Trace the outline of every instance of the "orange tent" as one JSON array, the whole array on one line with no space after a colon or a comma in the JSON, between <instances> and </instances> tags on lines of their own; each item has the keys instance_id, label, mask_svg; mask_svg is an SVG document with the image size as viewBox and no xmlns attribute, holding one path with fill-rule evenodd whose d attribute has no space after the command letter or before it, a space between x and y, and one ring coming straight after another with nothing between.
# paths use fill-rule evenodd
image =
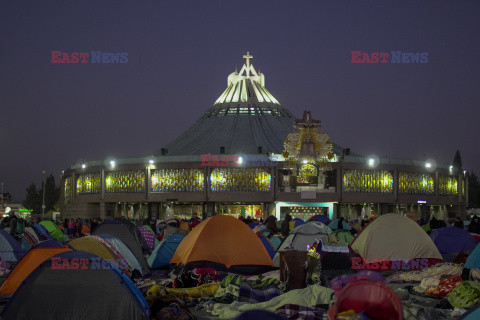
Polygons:
<instances>
[{"instance_id":1,"label":"orange tent","mask_svg":"<svg viewBox=\"0 0 480 320\"><path fill-rule=\"evenodd\" d=\"M81 233L84 234L90 233L90 228L86 225L83 224L82 226Z\"/></svg>"},{"instance_id":2,"label":"orange tent","mask_svg":"<svg viewBox=\"0 0 480 320\"><path fill-rule=\"evenodd\" d=\"M10 273L0 288L0 295L9 295L13 294L23 281L42 263L51 257L59 253L73 250L67 247L55 247L53 248L34 248L31 250L24 256Z\"/></svg>"},{"instance_id":3,"label":"orange tent","mask_svg":"<svg viewBox=\"0 0 480 320\"><path fill-rule=\"evenodd\" d=\"M207 219L194 228L185 238L181 243L174 254L170 262L176 264L181 263L186 264L191 262L204 261L219 263L225 265L228 269L232 266L272 266L272 262L267 251L258 237L249 226L237 219L231 216L219 215Z\"/></svg>"}]
</instances>

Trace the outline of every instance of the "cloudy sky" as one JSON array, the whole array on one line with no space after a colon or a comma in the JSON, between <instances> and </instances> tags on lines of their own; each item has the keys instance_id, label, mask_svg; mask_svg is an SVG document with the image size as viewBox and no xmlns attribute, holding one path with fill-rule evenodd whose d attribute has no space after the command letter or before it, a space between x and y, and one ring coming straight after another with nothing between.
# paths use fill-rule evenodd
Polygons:
<instances>
[{"instance_id":1,"label":"cloudy sky","mask_svg":"<svg viewBox=\"0 0 480 320\"><path fill-rule=\"evenodd\" d=\"M0 180L16 200L23 200L26 187L32 182L41 185L43 168L57 178L75 162L105 159L109 157L131 157L147 155L160 148L184 131L209 108L226 87L227 75L243 64L242 55L248 50L253 55L252 64L265 75L267 89L298 118L304 110L311 110L333 141L358 153L421 160L432 158L439 163L451 163L456 149L460 150L465 168L480 174L479 123L480 25L480 1L278 1L210 1L67 1L0 1L0 31L3 49L0 53L0 156ZM128 53L128 62L120 64L53 64L51 51L80 52ZM370 54L396 51L427 54L427 63L389 63L351 63L353 50Z\"/></svg>"}]
</instances>

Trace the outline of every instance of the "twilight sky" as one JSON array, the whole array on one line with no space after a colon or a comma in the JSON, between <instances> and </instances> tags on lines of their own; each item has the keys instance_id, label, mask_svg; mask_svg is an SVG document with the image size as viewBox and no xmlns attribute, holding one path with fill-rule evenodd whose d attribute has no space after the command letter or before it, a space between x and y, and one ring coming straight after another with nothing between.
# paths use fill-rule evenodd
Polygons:
<instances>
[{"instance_id":1,"label":"twilight sky","mask_svg":"<svg viewBox=\"0 0 480 320\"><path fill-rule=\"evenodd\" d=\"M298 118L304 110L311 110L313 117L322 121L323 128L333 141L358 153L421 160L432 158L439 163L450 163L457 149L461 151L464 168L480 174L479 122L480 26L480 1L340 1L232 1L228 0L180 1L100 1L99 0L0 1L0 31L2 46L0 53L0 180L17 201L23 200L26 187L32 182L41 185L43 169L55 175L57 184L62 171L79 161L101 160L110 157L133 157L147 155L160 148L183 132L210 107L226 87L228 74L243 65L242 55L248 50L254 57L250 62L266 76L266 88ZM128 64L51 64L51 51L74 52L128 52ZM351 51L374 52L398 51L428 54L428 64L351 64Z\"/></svg>"}]
</instances>

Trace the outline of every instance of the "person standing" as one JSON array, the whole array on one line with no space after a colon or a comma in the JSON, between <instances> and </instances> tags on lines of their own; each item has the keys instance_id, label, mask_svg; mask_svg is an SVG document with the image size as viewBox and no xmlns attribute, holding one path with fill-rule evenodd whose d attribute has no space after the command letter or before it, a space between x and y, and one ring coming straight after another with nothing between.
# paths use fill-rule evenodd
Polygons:
<instances>
[{"instance_id":1,"label":"person standing","mask_svg":"<svg viewBox=\"0 0 480 320\"><path fill-rule=\"evenodd\" d=\"M281 228L281 233L284 239L285 238L286 238L290 232L290 222L292 219L292 217L288 214L286 214L285 219L282 223Z\"/></svg>"},{"instance_id":2,"label":"person standing","mask_svg":"<svg viewBox=\"0 0 480 320\"><path fill-rule=\"evenodd\" d=\"M15 215L14 209L10 209L8 213L10 218L9 228L9 232L11 236L15 238L20 244L22 244L21 237L22 232L23 234L23 225L19 218Z\"/></svg>"}]
</instances>

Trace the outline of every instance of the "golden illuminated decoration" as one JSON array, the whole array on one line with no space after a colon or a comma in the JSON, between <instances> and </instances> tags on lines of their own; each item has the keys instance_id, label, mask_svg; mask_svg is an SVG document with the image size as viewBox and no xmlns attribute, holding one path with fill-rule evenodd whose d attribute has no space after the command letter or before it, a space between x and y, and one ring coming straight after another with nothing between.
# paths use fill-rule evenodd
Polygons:
<instances>
[{"instance_id":1,"label":"golden illuminated decoration","mask_svg":"<svg viewBox=\"0 0 480 320\"><path fill-rule=\"evenodd\" d=\"M153 170L151 176L151 192L198 192L204 190L204 174L202 170L198 169L160 169L156 170Z\"/></svg>"},{"instance_id":2,"label":"golden illuminated decoration","mask_svg":"<svg viewBox=\"0 0 480 320\"><path fill-rule=\"evenodd\" d=\"M77 177L76 186L76 193L79 194L98 194L100 193L101 185L101 177L100 173L83 173L85 174L81 174Z\"/></svg>"},{"instance_id":3,"label":"golden illuminated decoration","mask_svg":"<svg viewBox=\"0 0 480 320\"><path fill-rule=\"evenodd\" d=\"M393 176L390 171L370 170L346 170L344 174L343 181L343 187L345 192L352 192L375 193L393 193Z\"/></svg>"},{"instance_id":4,"label":"golden illuminated decoration","mask_svg":"<svg viewBox=\"0 0 480 320\"><path fill-rule=\"evenodd\" d=\"M145 170L128 170L126 171L113 171L105 173L105 193L130 193L145 192Z\"/></svg>"},{"instance_id":5,"label":"golden illuminated decoration","mask_svg":"<svg viewBox=\"0 0 480 320\"><path fill-rule=\"evenodd\" d=\"M293 132L288 135L284 143L284 150L282 154L287 162L288 163L300 163L304 161L308 158L308 161L311 165L318 166L320 170L329 170L331 169L328 163L334 156L332 150L332 144L327 134L326 134L321 130L320 121L312 119L311 115L309 111L305 111L302 119L296 121Z\"/></svg>"},{"instance_id":6,"label":"golden illuminated decoration","mask_svg":"<svg viewBox=\"0 0 480 320\"><path fill-rule=\"evenodd\" d=\"M434 194L434 179L431 174L419 173L403 172L399 172L399 183L398 185L400 193L413 194Z\"/></svg>"},{"instance_id":7,"label":"golden illuminated decoration","mask_svg":"<svg viewBox=\"0 0 480 320\"><path fill-rule=\"evenodd\" d=\"M307 163L300 166L297 178L297 183L300 184L316 184L318 181L318 171L317 167L311 164Z\"/></svg>"},{"instance_id":8,"label":"golden illuminated decoration","mask_svg":"<svg viewBox=\"0 0 480 320\"><path fill-rule=\"evenodd\" d=\"M242 192L267 192L271 190L271 176L266 170L259 168L215 168L210 175L210 186L212 191L223 192L233 192L237 191Z\"/></svg>"},{"instance_id":9,"label":"golden illuminated decoration","mask_svg":"<svg viewBox=\"0 0 480 320\"><path fill-rule=\"evenodd\" d=\"M67 177L66 179L65 177L64 193L65 203L67 203L71 200L73 193L73 178L71 177Z\"/></svg>"},{"instance_id":10,"label":"golden illuminated decoration","mask_svg":"<svg viewBox=\"0 0 480 320\"><path fill-rule=\"evenodd\" d=\"M458 182L456 177L454 177L446 175L440 175L439 178L439 191L441 195L457 195L458 193L457 186Z\"/></svg>"}]
</instances>

